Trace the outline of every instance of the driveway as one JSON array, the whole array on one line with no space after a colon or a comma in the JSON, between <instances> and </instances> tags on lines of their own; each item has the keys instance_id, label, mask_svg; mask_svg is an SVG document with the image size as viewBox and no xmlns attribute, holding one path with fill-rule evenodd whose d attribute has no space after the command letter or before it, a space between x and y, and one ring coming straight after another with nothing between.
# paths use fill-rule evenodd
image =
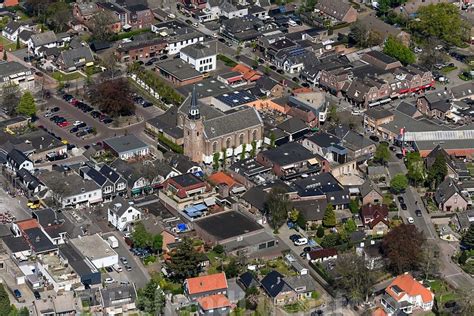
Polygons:
<instances>
[{"instance_id":1,"label":"driveway","mask_svg":"<svg viewBox=\"0 0 474 316\"><path fill-rule=\"evenodd\" d=\"M115 271L108 274L115 280L119 282L123 281L127 281L135 283L136 288L143 288L147 284L150 279L150 276L148 272L141 262L139 258L135 256L133 256L129 250L129 246L125 242L123 236L120 232L115 231L103 235L105 240L108 236L114 235L118 239L119 243L119 247L113 249L119 254L119 265L122 267L123 271L119 273ZM128 265L132 267L132 271L126 271L124 265L120 261L120 257L125 257L128 263Z\"/></svg>"}]
</instances>

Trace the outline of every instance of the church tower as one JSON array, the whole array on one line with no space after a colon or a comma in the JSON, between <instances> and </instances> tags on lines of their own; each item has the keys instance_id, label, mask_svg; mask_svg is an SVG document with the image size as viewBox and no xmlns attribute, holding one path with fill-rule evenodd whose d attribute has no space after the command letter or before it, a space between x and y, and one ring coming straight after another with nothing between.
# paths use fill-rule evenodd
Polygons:
<instances>
[{"instance_id":1,"label":"church tower","mask_svg":"<svg viewBox=\"0 0 474 316\"><path fill-rule=\"evenodd\" d=\"M203 121L201 117L200 112L198 105L196 91L195 86L193 86L193 90L192 92L188 114L185 119L183 128L184 136L184 154L189 157L192 161L197 162L202 162L203 158L204 150L204 128ZM189 102L189 96L188 98L185 102Z\"/></svg>"}]
</instances>

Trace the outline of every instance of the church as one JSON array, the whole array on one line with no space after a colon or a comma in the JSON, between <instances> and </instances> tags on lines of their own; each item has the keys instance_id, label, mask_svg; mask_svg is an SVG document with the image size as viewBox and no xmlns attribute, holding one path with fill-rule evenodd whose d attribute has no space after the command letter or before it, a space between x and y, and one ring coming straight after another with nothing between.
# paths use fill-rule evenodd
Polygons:
<instances>
[{"instance_id":1,"label":"church","mask_svg":"<svg viewBox=\"0 0 474 316\"><path fill-rule=\"evenodd\" d=\"M195 87L193 87L192 93L183 103L178 109L177 118L177 123L178 127L183 129L184 147L184 154L189 157L192 161L200 163L211 164L215 153L219 153L221 160L224 156L228 158L234 156L239 157L243 151L250 152L253 146L257 148L262 147L264 129L264 125L259 113L255 108L246 106L232 110L227 112L223 112L207 104L202 103L198 103Z\"/></svg>"}]
</instances>

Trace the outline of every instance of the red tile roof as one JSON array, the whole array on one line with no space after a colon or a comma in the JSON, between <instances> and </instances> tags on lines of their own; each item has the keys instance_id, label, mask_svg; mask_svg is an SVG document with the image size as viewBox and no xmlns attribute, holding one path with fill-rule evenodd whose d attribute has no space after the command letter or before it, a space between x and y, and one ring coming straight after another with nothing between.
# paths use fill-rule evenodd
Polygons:
<instances>
[{"instance_id":1,"label":"red tile roof","mask_svg":"<svg viewBox=\"0 0 474 316\"><path fill-rule=\"evenodd\" d=\"M213 295L200 298L197 301L203 310L208 310L221 308L228 307L230 306L230 302L228 298L225 295L221 294L215 294L217 295Z\"/></svg>"},{"instance_id":2,"label":"red tile roof","mask_svg":"<svg viewBox=\"0 0 474 316\"><path fill-rule=\"evenodd\" d=\"M337 250L333 248L328 248L326 249L321 249L310 251L309 254L310 259L313 260L325 258L335 256L337 255Z\"/></svg>"},{"instance_id":3,"label":"red tile roof","mask_svg":"<svg viewBox=\"0 0 474 316\"><path fill-rule=\"evenodd\" d=\"M378 214L384 218L388 216L388 206L384 204L366 204L368 205L363 205L361 209L361 213L362 217L370 217L375 218L377 214Z\"/></svg>"},{"instance_id":4,"label":"red tile roof","mask_svg":"<svg viewBox=\"0 0 474 316\"><path fill-rule=\"evenodd\" d=\"M17 226L23 231L25 231L32 228L38 228L39 226L38 221L37 223L36 219L28 219L24 220L16 222Z\"/></svg>"},{"instance_id":5,"label":"red tile roof","mask_svg":"<svg viewBox=\"0 0 474 316\"><path fill-rule=\"evenodd\" d=\"M227 284L227 280L224 272L220 273L209 275L192 278L186 280L188 292L190 294L196 294L210 291L214 291L223 289L227 289L228 285Z\"/></svg>"},{"instance_id":6,"label":"red tile roof","mask_svg":"<svg viewBox=\"0 0 474 316\"><path fill-rule=\"evenodd\" d=\"M389 226L389 222L383 217L380 215L376 215L376 216L368 225L372 230L379 222L383 222L386 226Z\"/></svg>"},{"instance_id":7,"label":"red tile roof","mask_svg":"<svg viewBox=\"0 0 474 316\"><path fill-rule=\"evenodd\" d=\"M413 297L420 295L424 303L432 302L434 298L434 294L430 290L424 286L419 282L413 278L411 274L407 273L396 277L389 286L385 289L386 293L393 297L396 301L400 301L404 294ZM397 286L402 292L397 294L393 289L394 286Z\"/></svg>"},{"instance_id":8,"label":"red tile roof","mask_svg":"<svg viewBox=\"0 0 474 316\"><path fill-rule=\"evenodd\" d=\"M208 178L209 182L215 185L225 184L229 187L233 187L236 183L236 181L230 176L223 172L218 172L213 174Z\"/></svg>"}]
</instances>

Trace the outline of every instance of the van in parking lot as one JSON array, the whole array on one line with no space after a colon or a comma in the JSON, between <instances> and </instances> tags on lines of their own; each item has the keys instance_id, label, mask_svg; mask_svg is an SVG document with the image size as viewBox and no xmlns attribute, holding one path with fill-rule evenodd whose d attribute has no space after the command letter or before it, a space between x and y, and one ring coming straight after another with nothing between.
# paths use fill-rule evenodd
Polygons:
<instances>
[{"instance_id":1,"label":"van in parking lot","mask_svg":"<svg viewBox=\"0 0 474 316\"><path fill-rule=\"evenodd\" d=\"M123 271L122 269L123 268L118 265L120 264L114 264L113 267L114 270L119 273Z\"/></svg>"}]
</instances>

